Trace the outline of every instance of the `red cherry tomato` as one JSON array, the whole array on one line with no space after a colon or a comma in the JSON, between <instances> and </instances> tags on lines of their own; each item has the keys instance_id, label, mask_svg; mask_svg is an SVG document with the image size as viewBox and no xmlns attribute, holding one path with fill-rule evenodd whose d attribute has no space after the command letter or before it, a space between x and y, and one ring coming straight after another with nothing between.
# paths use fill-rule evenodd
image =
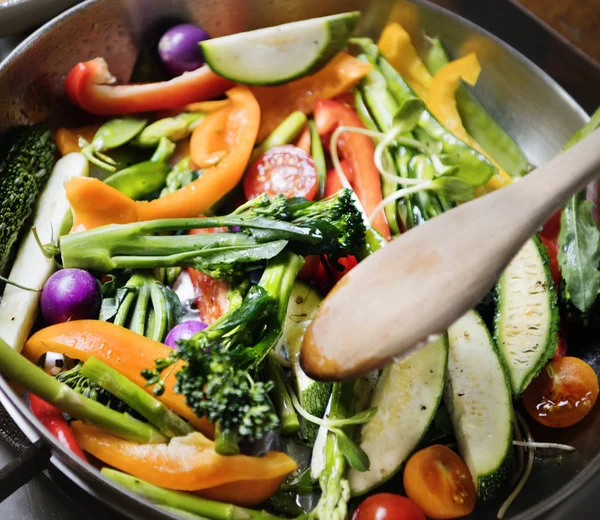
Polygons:
<instances>
[{"instance_id":1,"label":"red cherry tomato","mask_svg":"<svg viewBox=\"0 0 600 520\"><path fill-rule=\"evenodd\" d=\"M399 495L388 493L380 493L369 497L362 502L352 516L352 520L426 520L424 512L413 502L409 499Z\"/></svg>"},{"instance_id":2,"label":"red cherry tomato","mask_svg":"<svg viewBox=\"0 0 600 520\"><path fill-rule=\"evenodd\" d=\"M594 406L598 396L599 390L598 378L590 365L578 358L566 356L547 364L537 377L530 384L525 391L522 396L525 407L530 415L538 422L546 426L557 428L567 427L577 423L587 416Z\"/></svg>"},{"instance_id":3,"label":"red cherry tomato","mask_svg":"<svg viewBox=\"0 0 600 520\"><path fill-rule=\"evenodd\" d=\"M314 198L317 188L317 174L315 164L310 155L303 150L293 145L286 145L273 148L265 153L251 165L244 179L244 191L248 200L256 197L264 192L271 196L282 194L286 197L304 197L310 201Z\"/></svg>"},{"instance_id":4,"label":"red cherry tomato","mask_svg":"<svg viewBox=\"0 0 600 520\"><path fill-rule=\"evenodd\" d=\"M474 510L476 501L476 491L471 475L464 461L454 452L444 445L434 445L416 452L409 460L405 467L403 478L404 489L409 498L415 502L425 513L429 517L435 519L453 519L468 515Z\"/></svg>"}]
</instances>

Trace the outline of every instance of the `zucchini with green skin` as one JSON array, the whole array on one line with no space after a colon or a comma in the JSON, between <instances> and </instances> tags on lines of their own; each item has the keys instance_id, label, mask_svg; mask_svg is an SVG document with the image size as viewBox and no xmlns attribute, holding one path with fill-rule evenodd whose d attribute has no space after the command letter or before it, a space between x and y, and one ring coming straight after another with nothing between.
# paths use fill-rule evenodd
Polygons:
<instances>
[{"instance_id":1,"label":"zucchini with green skin","mask_svg":"<svg viewBox=\"0 0 600 520\"><path fill-rule=\"evenodd\" d=\"M304 75L314 73L322 67L344 47L357 25L360 15L357 11L319 18L315 18L207 40L200 43L206 62L214 72L221 76L242 84L259 85L271 85L284 83Z\"/></svg>"},{"instance_id":2,"label":"zucchini with green skin","mask_svg":"<svg viewBox=\"0 0 600 520\"><path fill-rule=\"evenodd\" d=\"M331 384L312 380L304 372L300 366L299 355L305 332L322 300L316 291L309 285L297 280L293 285L288 305L286 318L280 342L286 348L292 364L291 368L295 385L295 389L302 407L311 414L319 417L323 417L329 398L331 390ZM317 436L319 426L304 420L302 426L303 437L308 443L313 444Z\"/></svg>"},{"instance_id":3,"label":"zucchini with green skin","mask_svg":"<svg viewBox=\"0 0 600 520\"><path fill-rule=\"evenodd\" d=\"M14 139L8 149L0 167L0 273L5 269L12 247L16 241L23 225L32 212L36 201L50 174L54 165L56 157L56 148L51 131L43 125L30 127L15 129L16 137L10 135L6 139Z\"/></svg>"},{"instance_id":4,"label":"zucchini with green skin","mask_svg":"<svg viewBox=\"0 0 600 520\"><path fill-rule=\"evenodd\" d=\"M348 476L352 495L361 495L380 485L389 479L401 468L428 430L441 401L445 378L448 355L448 339L444 336L398 362L385 368L378 382L369 405L378 409L372 419L361 427L359 445L369 457L370 467L368 471L361 472L351 469Z\"/></svg>"},{"instance_id":5,"label":"zucchini with green skin","mask_svg":"<svg viewBox=\"0 0 600 520\"><path fill-rule=\"evenodd\" d=\"M8 278L12 282L36 290L31 292L12 285L7 285L0 303L0 335L7 343L20 352L29 334L37 316L41 290L47 280L56 269L55 261L44 256L35 239L33 232L29 231L22 239L13 265ZM71 153L66 155L56 163L49 180L37 203L33 220L33 224L43 242L50 242L56 239L70 206L64 192L64 182L69 178L76 176L87 176L89 172L87 159L81 153Z\"/></svg>"},{"instance_id":6,"label":"zucchini with green skin","mask_svg":"<svg viewBox=\"0 0 600 520\"><path fill-rule=\"evenodd\" d=\"M496 287L497 304L494 325L494 333L501 357L507 370L512 390L515 395L520 395L556 351L559 322L559 314L556 291L550 270L547 252L537 237L527 242L504 271Z\"/></svg>"},{"instance_id":7,"label":"zucchini with green skin","mask_svg":"<svg viewBox=\"0 0 600 520\"><path fill-rule=\"evenodd\" d=\"M449 348L447 381L444 390L444 402L449 412L459 450L470 471L479 497L484 500L493 497L496 492L503 487L510 466L513 435L513 411L510 387L502 363L490 334L480 315L474 311L470 311L448 328Z\"/></svg>"}]
</instances>

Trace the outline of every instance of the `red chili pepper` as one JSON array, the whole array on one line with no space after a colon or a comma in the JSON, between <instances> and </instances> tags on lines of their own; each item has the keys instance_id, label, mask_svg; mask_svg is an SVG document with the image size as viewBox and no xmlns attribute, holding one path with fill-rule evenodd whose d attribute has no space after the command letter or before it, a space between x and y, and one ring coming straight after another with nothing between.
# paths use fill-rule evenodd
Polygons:
<instances>
[{"instance_id":1,"label":"red chili pepper","mask_svg":"<svg viewBox=\"0 0 600 520\"><path fill-rule=\"evenodd\" d=\"M116 80L109 71L106 61L102 58L96 58L89 61L79 63L72 68L65 81L64 90L71 101L88 112L100 115L117 115L162 110L179 107L194 102L207 100L221 95L233 86L233 82L217 75L206 65L194 71L186 73L167 81L143 84L113 85Z\"/></svg>"},{"instance_id":2,"label":"red chili pepper","mask_svg":"<svg viewBox=\"0 0 600 520\"><path fill-rule=\"evenodd\" d=\"M82 459L87 462L87 459L67 422L64 418L62 412L58 409L30 392L29 397L31 411L58 441L66 448Z\"/></svg>"},{"instance_id":3,"label":"red chili pepper","mask_svg":"<svg viewBox=\"0 0 600 520\"><path fill-rule=\"evenodd\" d=\"M382 192L379 172L374 162L374 146L370 137L355 133L341 133L338 143L338 147L341 158L347 160L354 178L350 182L368 216L382 200ZM349 107L339 102L331 100L320 99L315 102L314 117L317 128L322 137L330 134L339 126L348 126L364 128L359 116ZM373 227L389 241L391 238L390 230L382 211L377 214L372 222Z\"/></svg>"}]
</instances>

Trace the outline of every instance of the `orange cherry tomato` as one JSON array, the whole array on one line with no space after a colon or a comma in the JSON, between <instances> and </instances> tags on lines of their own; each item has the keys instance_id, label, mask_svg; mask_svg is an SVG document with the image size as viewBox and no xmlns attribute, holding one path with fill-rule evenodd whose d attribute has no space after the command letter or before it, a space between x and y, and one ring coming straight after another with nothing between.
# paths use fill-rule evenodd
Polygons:
<instances>
[{"instance_id":1,"label":"orange cherry tomato","mask_svg":"<svg viewBox=\"0 0 600 520\"><path fill-rule=\"evenodd\" d=\"M314 198L317 188L317 174L315 164L310 155L303 150L293 145L283 145L271 149L266 152L251 165L244 179L244 192L248 200L256 197L264 192L271 197L282 194L286 197L303 197L309 200Z\"/></svg>"},{"instance_id":2,"label":"orange cherry tomato","mask_svg":"<svg viewBox=\"0 0 600 520\"><path fill-rule=\"evenodd\" d=\"M426 520L425 514L416 504L409 499L399 495L388 493L380 493L369 497L362 502L352 516L352 520Z\"/></svg>"},{"instance_id":3,"label":"orange cherry tomato","mask_svg":"<svg viewBox=\"0 0 600 520\"><path fill-rule=\"evenodd\" d=\"M529 414L538 422L546 426L556 428L564 428L575 424L583 419L592 409L597 399L599 390L598 378L590 365L578 358L567 356L549 362L537 377L532 381L523 394L523 402Z\"/></svg>"},{"instance_id":4,"label":"orange cherry tomato","mask_svg":"<svg viewBox=\"0 0 600 520\"><path fill-rule=\"evenodd\" d=\"M445 446L441 445L434 445L419 451L410 458L404 470L403 483L407 496L424 511L427 516L433 519L452 519L461 517L469 514L474 510L476 501L476 490L468 468L461 458L454 452Z\"/></svg>"}]
</instances>

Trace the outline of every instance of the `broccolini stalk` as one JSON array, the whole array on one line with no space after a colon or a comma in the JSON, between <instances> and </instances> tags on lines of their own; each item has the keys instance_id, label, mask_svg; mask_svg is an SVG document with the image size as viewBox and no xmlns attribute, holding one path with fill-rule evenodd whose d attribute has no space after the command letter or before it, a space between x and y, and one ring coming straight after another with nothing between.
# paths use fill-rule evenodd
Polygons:
<instances>
[{"instance_id":1,"label":"broccolini stalk","mask_svg":"<svg viewBox=\"0 0 600 520\"><path fill-rule=\"evenodd\" d=\"M140 479L113 469L103 468L101 474L133 492L140 495L154 503L196 514L214 520L284 520L283 518L272 515L264 511L257 511L233 505L202 498L196 495L164 489L153 485Z\"/></svg>"},{"instance_id":2,"label":"broccolini stalk","mask_svg":"<svg viewBox=\"0 0 600 520\"><path fill-rule=\"evenodd\" d=\"M266 361L264 373L266 378L274 383L274 388L272 394L272 399L280 421L282 435L287 436L294 435L300 431L300 423L291 400L290 392L284 380L284 376L279 365L276 361L269 357Z\"/></svg>"},{"instance_id":3,"label":"broccolini stalk","mask_svg":"<svg viewBox=\"0 0 600 520\"><path fill-rule=\"evenodd\" d=\"M292 286L303 263L302 257L286 251L269 262L258 285L250 289L241 304L228 312L206 329L189 340L180 342L178 349L173 351L168 359L156 361L156 370L143 372L150 384L158 384L154 392L162 392L160 374L178 360L185 362L177 374L176 391L184 395L187 403L198 416L205 416L217 425L216 448L219 453L228 454L237 452L237 437L261 438L265 432L274 429L279 423L268 395L274 383L255 380L257 369L280 336Z\"/></svg>"},{"instance_id":4,"label":"broccolini stalk","mask_svg":"<svg viewBox=\"0 0 600 520\"><path fill-rule=\"evenodd\" d=\"M73 267L104 272L126 268L193 267L215 278L232 279L274 257L286 248L298 254L328 254L335 258L355 253L361 247L364 240L364 226L349 190L342 190L329 198L314 202L287 200L281 196L270 199L265 195L248 202L229 215L209 218L167 219L121 225L110 225L61 237L59 243L64 267ZM217 233L193 235L155 235L169 231L183 231L196 228L228 227L239 226L244 233Z\"/></svg>"},{"instance_id":5,"label":"broccolini stalk","mask_svg":"<svg viewBox=\"0 0 600 520\"><path fill-rule=\"evenodd\" d=\"M92 381L112 394L135 410L152 424L164 435L170 438L178 436L184 436L195 431L193 427L171 411L162 403L150 395L116 370L94 357L90 357L84 364L80 374Z\"/></svg>"},{"instance_id":6,"label":"broccolini stalk","mask_svg":"<svg viewBox=\"0 0 600 520\"><path fill-rule=\"evenodd\" d=\"M0 339L0 372L14 382L75 418L94 424L116 436L144 444L157 443L164 443L168 440L161 433L151 426L131 417L127 414L117 412L79 394L66 385L60 382L26 359Z\"/></svg>"}]
</instances>

